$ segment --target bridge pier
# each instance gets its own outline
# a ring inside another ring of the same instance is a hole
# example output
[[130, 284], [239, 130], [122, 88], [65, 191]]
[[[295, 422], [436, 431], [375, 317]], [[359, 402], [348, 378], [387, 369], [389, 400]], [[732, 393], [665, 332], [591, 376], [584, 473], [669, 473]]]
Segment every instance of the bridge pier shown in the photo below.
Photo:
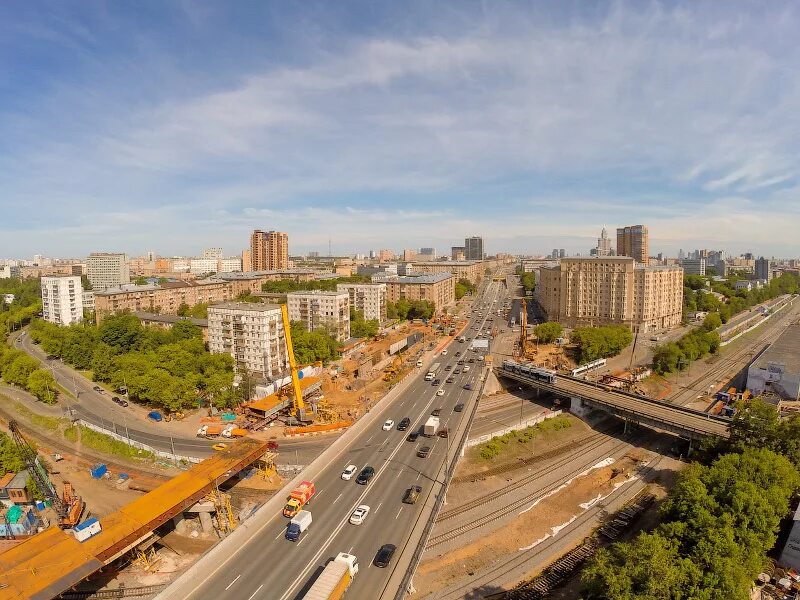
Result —
[[580, 397], [570, 397], [570, 412], [576, 416], [581, 417], [587, 416], [590, 411], [586, 407]]

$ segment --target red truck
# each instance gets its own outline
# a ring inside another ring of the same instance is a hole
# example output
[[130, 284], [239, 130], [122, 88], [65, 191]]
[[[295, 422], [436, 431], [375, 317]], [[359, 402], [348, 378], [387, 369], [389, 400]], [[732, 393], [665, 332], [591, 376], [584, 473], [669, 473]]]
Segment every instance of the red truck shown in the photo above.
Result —
[[302, 481], [295, 490], [293, 490], [287, 499], [287, 502], [283, 510], [283, 515], [290, 518], [295, 516], [311, 498], [315, 492], [315, 487], [313, 482], [309, 481]]

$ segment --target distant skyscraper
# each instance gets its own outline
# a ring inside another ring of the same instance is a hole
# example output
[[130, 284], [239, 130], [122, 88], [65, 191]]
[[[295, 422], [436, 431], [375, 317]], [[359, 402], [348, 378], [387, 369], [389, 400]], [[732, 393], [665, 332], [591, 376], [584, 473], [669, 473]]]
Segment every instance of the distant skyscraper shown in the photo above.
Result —
[[419, 249], [419, 253], [420, 255], [431, 256], [436, 256], [436, 252], [435, 248], [425, 247]]
[[608, 236], [607, 231], [604, 226], [601, 232], [601, 236], [597, 239], [597, 243], [595, 255], [599, 257], [609, 256], [612, 255], [611, 239]]
[[678, 256], [678, 260], [682, 260], [685, 258], [685, 254], [683, 250], [684, 249], [679, 249]]
[[755, 261], [755, 275], [756, 279], [759, 279], [769, 281], [772, 275], [771, 270], [771, 265], [770, 260], [765, 258], [763, 256]]
[[560, 258], [559, 257], [559, 249], [553, 249], [551, 254], [551, 258], [556, 259]]
[[649, 236], [647, 227], [643, 225], [634, 225], [617, 229], [617, 255], [632, 257], [637, 262], [644, 265], [649, 264]]
[[473, 236], [471, 237], [465, 238], [465, 256], [466, 260], [483, 260], [484, 256], [484, 245], [483, 238], [479, 236]]
[[565, 249], [561, 248], [563, 249], [559, 249], [558, 256], [559, 254], [559, 258], [565, 258], [566, 254], [565, 253]]
[[250, 258], [253, 271], [276, 270], [288, 269], [288, 234], [283, 232], [254, 230], [251, 236], [250, 250], [251, 254]]

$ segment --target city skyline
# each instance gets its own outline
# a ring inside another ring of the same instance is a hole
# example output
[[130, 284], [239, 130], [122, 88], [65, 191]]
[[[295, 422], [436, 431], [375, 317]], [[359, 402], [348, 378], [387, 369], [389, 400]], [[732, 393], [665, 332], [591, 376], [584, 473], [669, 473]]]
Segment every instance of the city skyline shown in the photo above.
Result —
[[532, 5], [511, 2], [487, 9], [479, 3], [375, 3], [367, 10], [321, 4], [294, 9], [275, 3], [234, 7], [218, 3], [154, 5], [147, 10], [123, 5], [12, 3], [0, 7], [5, 52], [0, 54], [3, 97], [0, 114], [0, 183], [4, 190], [0, 256], [85, 256], [94, 250], [140, 254], [156, 246], [163, 255], [186, 255], [212, 244], [236, 255], [254, 227], [289, 232], [291, 253], [327, 252], [329, 237], [336, 255], [382, 248], [450, 247], [476, 231], [487, 240], [486, 252], [543, 253], [554, 247], [584, 253], [595, 244], [601, 224], [647, 223], [652, 253], [677, 254], [679, 248], [721, 247], [737, 253], [757, 248], [760, 254], [791, 257], [798, 253], [794, 233], [800, 225], [797, 107], [800, 89], [790, 76], [800, 54], [793, 38], [800, 26], [800, 8], [788, 2], [769, 12], [748, 4], [674, 6], [670, 4]]

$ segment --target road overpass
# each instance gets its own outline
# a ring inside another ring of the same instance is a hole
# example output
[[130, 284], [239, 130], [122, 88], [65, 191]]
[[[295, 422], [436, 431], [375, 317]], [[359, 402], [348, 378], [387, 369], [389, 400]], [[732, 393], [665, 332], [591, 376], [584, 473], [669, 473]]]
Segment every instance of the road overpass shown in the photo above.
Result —
[[580, 412], [581, 408], [587, 406], [600, 409], [625, 420], [672, 433], [691, 439], [698, 440], [709, 436], [728, 437], [729, 420], [702, 412], [650, 398], [615, 390], [604, 385], [559, 374], [554, 384], [538, 380], [530, 376], [505, 369], [501, 363], [494, 370], [496, 375], [570, 399], [573, 411]]

